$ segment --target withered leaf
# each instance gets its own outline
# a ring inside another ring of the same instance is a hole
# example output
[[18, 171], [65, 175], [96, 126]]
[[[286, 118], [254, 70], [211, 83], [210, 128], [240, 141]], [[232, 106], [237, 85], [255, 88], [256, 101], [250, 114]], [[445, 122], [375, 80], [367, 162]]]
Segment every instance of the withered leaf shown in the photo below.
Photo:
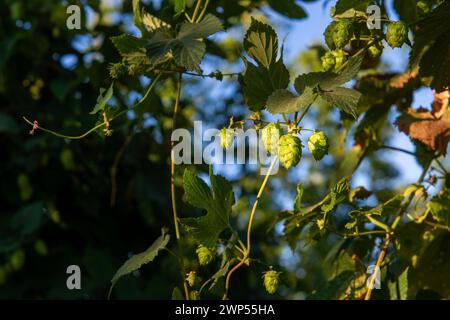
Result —
[[407, 112], [398, 117], [395, 123], [398, 126], [399, 130], [405, 133], [413, 139], [421, 142], [427, 146], [431, 151], [437, 151], [442, 155], [446, 155], [447, 146], [450, 140], [450, 111], [446, 108], [440, 117], [433, 113], [425, 109], [413, 109], [409, 108]]

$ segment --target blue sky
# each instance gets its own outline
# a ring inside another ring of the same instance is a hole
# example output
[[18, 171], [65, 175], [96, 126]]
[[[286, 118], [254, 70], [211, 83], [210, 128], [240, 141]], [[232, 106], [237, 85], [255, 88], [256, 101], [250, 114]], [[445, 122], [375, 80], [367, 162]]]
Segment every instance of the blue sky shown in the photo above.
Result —
[[[293, 20], [285, 18], [269, 9], [263, 9], [269, 17], [269, 22], [274, 25], [281, 39], [285, 38], [284, 60], [288, 63], [296, 62], [299, 52], [308, 48], [311, 44], [323, 42], [323, 30], [331, 22], [330, 7], [336, 3], [332, 0], [325, 7], [322, 1], [310, 3], [301, 2], [308, 14], [308, 18], [303, 20]], [[398, 186], [416, 181], [420, 174], [421, 170], [414, 158], [408, 155], [392, 151], [383, 151], [383, 155], [390, 158], [401, 172], [401, 179], [398, 179]], [[216, 104], [225, 98], [233, 91], [230, 82], [219, 82], [210, 79], [205, 81], [205, 86], [201, 86], [207, 89], [204, 95], [199, 92], [194, 93], [200, 104], [204, 103], [209, 104], [214, 100]], [[400, 49], [392, 49], [387, 45], [382, 57], [384, 62], [388, 65], [390, 70], [397, 71], [402, 71], [406, 69], [408, 59], [409, 49], [406, 45]], [[413, 107], [429, 106], [432, 100], [432, 90], [424, 88], [417, 91], [414, 97]], [[408, 137], [394, 128], [395, 133], [389, 145], [409, 150], [415, 150]], [[213, 71], [217, 69], [230, 71], [241, 71], [242, 64], [230, 65], [218, 65], [216, 60], [208, 61], [202, 65], [206, 72]], [[92, 37], [84, 36], [74, 41], [74, 47], [81, 51], [92, 43]], [[125, 29], [129, 32], [136, 33], [136, 28], [132, 26], [131, 16], [121, 17], [113, 16], [113, 20], [121, 20], [128, 25]], [[231, 36], [242, 39], [243, 31], [240, 27], [217, 35], [217, 37]], [[363, 167], [354, 178], [354, 184], [367, 186], [369, 183], [361, 172], [365, 169]], [[69, 69], [76, 63], [71, 56], [64, 56], [61, 60]], [[391, 19], [396, 19], [396, 13], [388, 6], [388, 13]], [[221, 171], [225, 171], [231, 174], [234, 170], [231, 165], [226, 168], [217, 168]], [[120, 7], [121, 0], [107, 0], [107, 2]], [[392, 124], [397, 115], [393, 111], [389, 119]], [[304, 168], [299, 175], [307, 174], [308, 168]], [[183, 94], [194, 95], [187, 88]], [[89, 11], [89, 20], [93, 20], [93, 12]], [[161, 1], [157, 0], [155, 4]]]

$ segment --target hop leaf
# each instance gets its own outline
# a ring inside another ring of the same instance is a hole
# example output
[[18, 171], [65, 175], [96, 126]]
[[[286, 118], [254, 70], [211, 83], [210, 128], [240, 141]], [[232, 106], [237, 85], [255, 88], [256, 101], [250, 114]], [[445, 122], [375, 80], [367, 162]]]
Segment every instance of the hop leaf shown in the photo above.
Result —
[[205, 246], [201, 245], [199, 245], [196, 251], [200, 265], [204, 266], [207, 265], [213, 260], [214, 256], [214, 251], [211, 249]]
[[196, 281], [197, 278], [196, 273], [195, 271], [190, 271], [186, 276], [186, 280], [191, 288], [192, 287], [195, 285]]
[[280, 137], [283, 135], [283, 131], [279, 123], [270, 123], [270, 124], [263, 128], [261, 132], [261, 138], [264, 144], [266, 150], [268, 154], [276, 155], [278, 152], [278, 145]]
[[353, 31], [353, 24], [351, 20], [342, 20], [337, 23], [334, 27], [332, 31], [332, 37], [334, 44], [337, 49], [341, 49], [345, 47], [351, 39]]
[[279, 147], [279, 155], [281, 164], [287, 169], [296, 166], [300, 162], [302, 155], [302, 144], [300, 139], [296, 136], [291, 134], [287, 134], [280, 138]]
[[325, 71], [329, 71], [335, 68], [336, 61], [335, 57], [332, 52], [326, 52], [324, 56], [323, 55], [321, 59], [322, 61], [322, 66], [324, 70]]
[[388, 27], [386, 35], [386, 40], [389, 45], [393, 48], [399, 48], [407, 41], [408, 31], [406, 24], [401, 21], [396, 21], [398, 22], [393, 22], [388, 25]]
[[334, 50], [336, 47], [334, 43], [333, 35], [334, 31], [335, 28], [338, 23], [337, 21], [333, 21], [325, 30], [324, 33], [325, 41], [328, 47], [332, 50]]
[[266, 290], [269, 294], [273, 294], [278, 290], [279, 282], [279, 275], [280, 273], [274, 270], [269, 270], [263, 273], [263, 280], [264, 286]]
[[324, 132], [320, 131], [316, 131], [309, 137], [308, 142], [308, 147], [312, 155], [316, 161], [320, 161], [328, 152], [329, 145], [327, 136], [326, 136]]
[[225, 150], [228, 150], [231, 146], [233, 142], [234, 136], [234, 131], [231, 129], [226, 128], [222, 128], [220, 131], [220, 143], [221, 147]]

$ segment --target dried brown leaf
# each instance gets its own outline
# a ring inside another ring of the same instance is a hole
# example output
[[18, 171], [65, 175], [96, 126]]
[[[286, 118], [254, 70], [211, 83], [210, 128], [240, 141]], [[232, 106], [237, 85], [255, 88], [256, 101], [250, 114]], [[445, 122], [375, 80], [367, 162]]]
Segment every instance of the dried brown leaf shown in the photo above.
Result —
[[446, 107], [443, 113], [441, 109], [442, 116], [438, 117], [433, 113], [425, 109], [419, 109], [415, 110], [410, 108], [406, 113], [398, 117], [395, 124], [398, 126], [399, 130], [405, 133], [413, 139], [421, 142], [427, 146], [431, 151], [438, 151], [441, 155], [446, 155], [447, 146], [450, 140], [450, 113]]

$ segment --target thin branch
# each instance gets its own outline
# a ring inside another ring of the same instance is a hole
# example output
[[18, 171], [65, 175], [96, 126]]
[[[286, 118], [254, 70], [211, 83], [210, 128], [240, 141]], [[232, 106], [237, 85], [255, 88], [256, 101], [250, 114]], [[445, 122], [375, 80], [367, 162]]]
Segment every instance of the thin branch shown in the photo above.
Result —
[[82, 139], [94, 132], [98, 129], [108, 124], [115, 119], [121, 116], [134, 109], [144, 102], [155, 85], [161, 76], [161, 74], [158, 74], [149, 86], [145, 94], [136, 104], [129, 108], [122, 111], [110, 118], [95, 126], [84, 133], [80, 135], [74, 136], [62, 134], [57, 132], [40, 126], [36, 120], [32, 122], [24, 116], [23, 118], [27, 123], [31, 125], [33, 129], [30, 133], [34, 133], [35, 130], [40, 130], [61, 138], [66, 139], [73, 140], [77, 140]]
[[226, 278], [225, 287], [225, 292], [223, 297], [223, 301], [224, 300], [228, 299], [228, 293], [230, 280], [232, 274], [242, 266], [247, 263], [248, 263], [248, 259], [250, 255], [251, 247], [251, 231], [254, 218], [259, 202], [262, 196], [264, 190], [275, 164], [278, 160], [278, 156], [275, 156], [273, 159], [271, 164], [262, 183], [254, 203], [250, 214], [249, 221], [247, 229], [247, 246], [244, 254], [242, 258], [239, 263], [234, 266], [228, 273]]
[[[391, 234], [396, 228], [400, 222], [403, 214], [408, 207], [411, 203], [414, 197], [413, 193], [411, 193], [407, 201], [402, 205], [395, 218], [390, 228], [391, 232], [386, 234], [386, 237], [379, 255], [376, 264], [376, 268], [375, 268], [365, 296], [365, 300], [370, 300], [373, 286], [374, 286], [374, 282], [377, 276], [378, 269], [380, 269], [384, 259], [386, 252], [391, 240]], [[420, 184], [423, 182], [430, 167], [433, 160], [431, 160], [425, 167], [417, 183]]]
[[197, 23], [201, 21], [205, 13], [207, 8], [210, 1], [211, 0], [206, 0], [206, 1], [201, 13], [200, 14], [196, 22]]
[[199, 8], [200, 10], [202, 0], [198, 0], [192, 16], [192, 22], [196, 22], [197, 16], [199, 12]]
[[[180, 234], [178, 220], [176, 201], [175, 186], [175, 167], [173, 150], [175, 142], [171, 140], [171, 191], [172, 207], [174, 223], [175, 228], [176, 238], [178, 241], [180, 238]], [[177, 92], [174, 109], [172, 123], [172, 133], [176, 128], [176, 118], [178, 114], [180, 106], [181, 90], [181, 84], [182, 76], [180, 73], [179, 79], [177, 83]]]
[[133, 137], [133, 133], [130, 133], [126, 138], [123, 144], [119, 150], [116, 155], [112, 166], [111, 167], [110, 175], [111, 177], [111, 188], [110, 207], [114, 207], [116, 203], [117, 187], [117, 179], [116, 179], [118, 167], [119, 163], [123, 156], [126, 149], [129, 145], [131, 142]]
[[384, 145], [382, 145], [377, 148], [382, 149], [387, 149], [404, 153], [409, 155], [416, 156], [416, 154], [414, 152], [403, 149], [397, 147]]

